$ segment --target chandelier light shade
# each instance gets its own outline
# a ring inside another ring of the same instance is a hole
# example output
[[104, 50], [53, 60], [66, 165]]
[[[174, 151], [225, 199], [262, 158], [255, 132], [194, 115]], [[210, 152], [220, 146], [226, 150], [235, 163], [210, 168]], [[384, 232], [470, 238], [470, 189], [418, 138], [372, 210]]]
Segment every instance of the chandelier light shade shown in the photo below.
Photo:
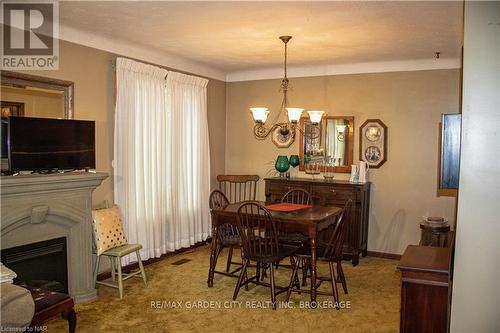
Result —
[[265, 123], [270, 112], [268, 109], [269, 108], [261, 107], [252, 107], [254, 108], [250, 108], [250, 110], [254, 119], [255, 122], [258, 123], [264, 124]]
[[310, 120], [312, 124], [319, 124], [321, 121], [324, 111], [314, 110], [307, 111], [308, 115], [309, 113]]
[[302, 108], [286, 108], [288, 116], [289, 121], [292, 123], [298, 123], [299, 119], [300, 120], [302, 113], [304, 109]]
[[[280, 40], [284, 43], [284, 76], [281, 82], [280, 90], [283, 94], [282, 102], [279, 111], [276, 115], [273, 122], [270, 126], [266, 126], [265, 123], [270, 112], [267, 107], [254, 107], [250, 108], [255, 123], [254, 128], [254, 135], [256, 139], [263, 140], [267, 138], [270, 134], [275, 145], [281, 148], [289, 147], [295, 140], [297, 130], [301, 131], [299, 124], [304, 108], [288, 107], [288, 102], [289, 80], [287, 76], [287, 45], [292, 36], [279, 36]], [[319, 124], [325, 111], [318, 111], [308, 111], [311, 123], [315, 126]]]

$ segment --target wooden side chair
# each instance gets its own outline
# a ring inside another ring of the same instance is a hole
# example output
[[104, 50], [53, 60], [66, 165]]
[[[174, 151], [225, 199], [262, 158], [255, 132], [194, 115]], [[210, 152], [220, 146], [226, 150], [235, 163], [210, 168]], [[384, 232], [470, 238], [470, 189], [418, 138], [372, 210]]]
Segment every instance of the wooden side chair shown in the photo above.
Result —
[[[341, 283], [345, 294], [348, 294], [346, 279], [342, 268], [343, 250], [344, 243], [348, 226], [346, 222], [352, 206], [352, 201], [350, 198], [346, 203], [341, 213], [338, 217], [331, 234], [325, 242], [319, 242], [317, 247], [318, 261], [324, 261], [328, 262], [330, 274], [329, 277], [318, 277], [319, 282], [315, 287], [317, 290], [323, 281], [330, 281], [332, 288], [332, 294], [317, 291], [317, 294], [332, 296], [338, 307], [339, 298], [337, 286], [337, 283]], [[310, 263], [311, 255], [310, 248], [306, 246], [297, 251], [295, 255], [295, 262], [299, 261], [303, 258], [307, 263], [307, 268], [311, 267]], [[287, 294], [287, 300], [288, 302], [292, 291], [307, 292], [306, 290], [295, 289], [297, 272], [300, 266], [296, 264], [292, 269], [292, 275], [290, 281], [290, 285]], [[336, 264], [337, 272], [335, 275], [334, 264]]]
[[[139, 252], [142, 247], [140, 244], [128, 244], [124, 231], [118, 206], [116, 205], [110, 208], [95, 210], [92, 212], [93, 220], [93, 225], [96, 259], [96, 263], [94, 271], [94, 285], [99, 284], [118, 289], [120, 300], [123, 296], [123, 281], [135, 276], [141, 275], [145, 286], [147, 286], [147, 280]], [[105, 256], [109, 258], [111, 266], [111, 277], [112, 283], [101, 281], [97, 281], [97, 275], [101, 256]], [[122, 273], [121, 258], [135, 252], [136, 254], [139, 270], [128, 273]], [[114, 284], [117, 276], [117, 284]]]
[[[219, 189], [226, 197], [230, 203], [234, 203], [246, 201], [255, 201], [258, 182], [260, 178], [258, 175], [218, 175], [217, 180], [219, 184]], [[227, 270], [225, 271], [229, 273], [232, 264], [240, 265], [242, 263], [232, 262], [232, 258], [234, 246], [229, 247]]]
[[[242, 286], [252, 282], [270, 287], [272, 306], [276, 310], [276, 296], [280, 293], [287, 291], [288, 288], [278, 288], [275, 286], [274, 271], [274, 266], [281, 260], [294, 254], [298, 247], [283, 245], [278, 240], [278, 234], [275, 224], [269, 211], [263, 206], [255, 202], [242, 203], [238, 210], [238, 231], [241, 238], [243, 249], [243, 267], [240, 273], [238, 281], [234, 291], [233, 300], [236, 300], [239, 291]], [[266, 284], [260, 281], [260, 269], [263, 265], [267, 265], [270, 269], [270, 284]], [[248, 278], [247, 271], [250, 261], [256, 261], [257, 267], [255, 276]], [[295, 263], [292, 259], [292, 265], [295, 271]]]
[[[240, 267], [230, 273], [230, 269], [232, 262], [232, 253], [234, 248], [241, 248], [241, 240], [236, 225], [224, 224], [218, 226], [217, 234], [218, 238], [216, 254], [216, 261], [221, 251], [225, 248], [229, 248], [229, 252], [225, 272], [213, 271], [216, 273], [230, 276], [234, 276], [235, 273], [241, 269], [241, 264], [239, 264]], [[223, 192], [219, 190], [215, 190], [211, 192], [209, 199], [210, 210], [218, 209], [222, 209], [229, 205], [229, 201]]]
[[[292, 189], [285, 193], [281, 200], [281, 203], [287, 203], [307, 205], [312, 205], [311, 195], [308, 191], [301, 189]], [[309, 239], [308, 237], [300, 233], [292, 232], [286, 232], [286, 230], [281, 230], [279, 236], [280, 242], [287, 244], [296, 245], [300, 246], [307, 242]]]
[[260, 178], [258, 175], [218, 175], [217, 180], [219, 183], [219, 190], [223, 192], [228, 199], [230, 203], [234, 203], [246, 201], [253, 201], [256, 199], [256, 195], [257, 185]]

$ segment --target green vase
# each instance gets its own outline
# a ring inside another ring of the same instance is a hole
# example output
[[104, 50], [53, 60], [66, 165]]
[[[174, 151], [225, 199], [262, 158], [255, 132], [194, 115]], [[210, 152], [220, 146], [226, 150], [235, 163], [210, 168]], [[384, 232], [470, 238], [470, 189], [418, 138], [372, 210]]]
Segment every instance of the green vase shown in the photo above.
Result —
[[290, 165], [287, 156], [279, 155], [276, 160], [275, 166], [276, 170], [282, 174], [289, 170]]
[[299, 166], [300, 162], [299, 156], [297, 155], [291, 155], [289, 159], [289, 163], [291, 166], [295, 168], [295, 167]]

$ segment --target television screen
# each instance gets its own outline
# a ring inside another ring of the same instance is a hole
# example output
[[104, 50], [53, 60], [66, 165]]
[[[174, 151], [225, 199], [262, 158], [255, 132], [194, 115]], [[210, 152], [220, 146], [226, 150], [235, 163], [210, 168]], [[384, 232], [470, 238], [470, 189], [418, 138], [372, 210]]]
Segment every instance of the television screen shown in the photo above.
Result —
[[57, 169], [59, 170], [95, 168], [95, 122], [91, 121], [21, 117], [10, 117], [8, 131], [9, 163], [11, 171], [24, 171], [28, 170], [41, 171]]
[[7, 133], [8, 131], [8, 118], [1, 117], [1, 130], [0, 128], [1, 133], [1, 151], [0, 158], [5, 159], [3, 158], [7, 159], [8, 157], [8, 143], [7, 145], [8, 137]]

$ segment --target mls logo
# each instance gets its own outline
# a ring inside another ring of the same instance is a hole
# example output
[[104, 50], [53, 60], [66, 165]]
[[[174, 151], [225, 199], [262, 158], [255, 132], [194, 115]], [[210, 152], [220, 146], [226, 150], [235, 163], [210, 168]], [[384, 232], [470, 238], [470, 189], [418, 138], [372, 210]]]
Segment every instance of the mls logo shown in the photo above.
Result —
[[28, 70], [29, 69], [47, 69], [51, 70], [58, 69], [58, 34], [59, 30], [58, 19], [58, 3], [55, 1], [29, 1], [21, 2], [3, 1], [1, 7], [2, 11], [1, 15], [2, 21], [2, 69]]

